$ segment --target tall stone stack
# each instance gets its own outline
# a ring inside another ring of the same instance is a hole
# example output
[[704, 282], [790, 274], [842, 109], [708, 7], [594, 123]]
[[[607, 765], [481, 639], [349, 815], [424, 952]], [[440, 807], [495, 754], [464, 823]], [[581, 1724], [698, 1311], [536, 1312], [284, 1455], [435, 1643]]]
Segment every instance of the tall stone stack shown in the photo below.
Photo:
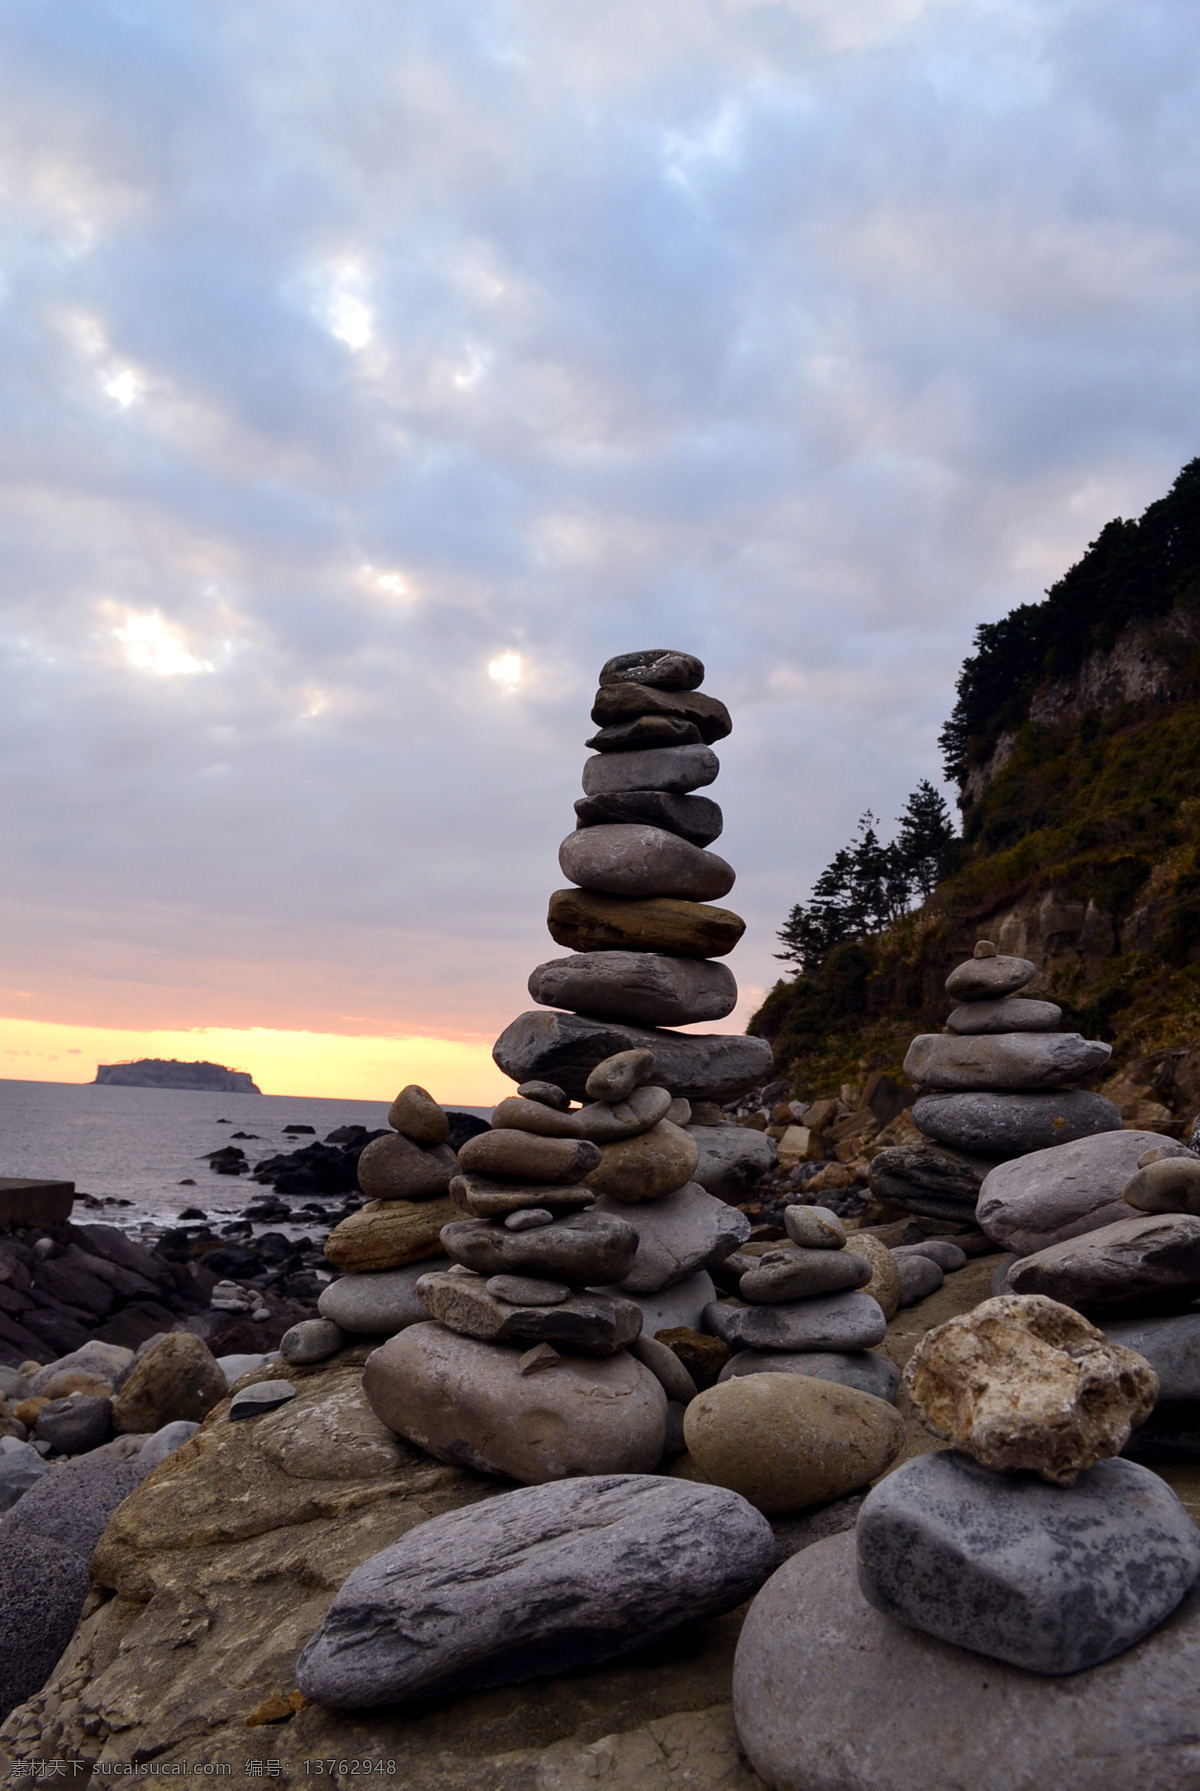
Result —
[[972, 1221], [979, 1189], [989, 1172], [1000, 1162], [1121, 1128], [1119, 1110], [1101, 1095], [1071, 1085], [1091, 1075], [1108, 1061], [1112, 1047], [1059, 1029], [1063, 1011], [1054, 1003], [1021, 995], [1037, 973], [1031, 961], [998, 953], [993, 942], [985, 940], [946, 978], [946, 991], [956, 1002], [944, 1033], [917, 1035], [903, 1062], [905, 1074], [925, 1091], [913, 1106], [913, 1122], [934, 1143], [895, 1147], [880, 1154], [871, 1167], [871, 1190], [883, 1199], [935, 1217]]
[[599, 730], [587, 743], [595, 755], [585, 762], [576, 829], [560, 846], [560, 866], [572, 887], [554, 892], [547, 924], [553, 938], [573, 954], [540, 964], [530, 976], [530, 993], [544, 1010], [523, 1013], [504, 1030], [494, 1049], [495, 1061], [515, 1082], [545, 1079], [582, 1101], [588, 1076], [599, 1063], [622, 1050], [649, 1049], [655, 1058], [654, 1081], [687, 1101], [727, 1101], [763, 1080], [773, 1062], [767, 1042], [740, 1034], [688, 1035], [670, 1028], [722, 1019], [737, 1005], [737, 983], [720, 959], [731, 951], [745, 931], [742, 918], [716, 904], [732, 887], [736, 874], [723, 859], [706, 849], [720, 834], [724, 820], [716, 802], [693, 793], [712, 784], [720, 767], [711, 745], [732, 731], [726, 706], [698, 690], [705, 673], [700, 660], [679, 651], [655, 649], [617, 656], [604, 665], [591, 717]]

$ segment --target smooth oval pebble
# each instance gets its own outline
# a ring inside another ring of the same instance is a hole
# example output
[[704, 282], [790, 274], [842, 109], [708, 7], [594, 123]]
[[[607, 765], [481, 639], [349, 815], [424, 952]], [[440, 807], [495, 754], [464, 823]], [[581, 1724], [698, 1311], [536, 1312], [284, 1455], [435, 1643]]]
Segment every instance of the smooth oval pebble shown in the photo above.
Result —
[[617, 655], [605, 662], [600, 671], [598, 683], [601, 687], [625, 683], [635, 683], [668, 690], [694, 690], [704, 681], [705, 671], [703, 663], [695, 656], [676, 649], [646, 649]]
[[571, 1297], [571, 1289], [560, 1284], [525, 1276], [498, 1274], [489, 1278], [486, 1283], [486, 1291], [495, 1299], [518, 1306], [558, 1305]]
[[737, 984], [729, 968], [718, 961], [643, 951], [578, 952], [537, 965], [528, 980], [529, 993], [538, 1004], [602, 1018], [613, 1018], [653, 1027], [681, 1025], [724, 1018], [734, 1010], [738, 997]]
[[940, 1288], [944, 1279], [943, 1271], [936, 1262], [921, 1253], [899, 1259], [900, 1290], [899, 1305], [902, 1309], [915, 1304]]
[[1131, 1207], [1148, 1213], [1169, 1212], [1200, 1214], [1200, 1158], [1180, 1156], [1160, 1159], [1140, 1168], [1123, 1189], [1122, 1200]]
[[1015, 993], [1033, 980], [1037, 973], [1036, 966], [1030, 961], [1016, 956], [998, 955], [990, 958], [967, 960], [950, 973], [944, 984], [947, 993], [957, 1001], [996, 1000]]
[[698, 1147], [686, 1131], [663, 1120], [646, 1133], [601, 1148], [601, 1163], [586, 1176], [587, 1185], [597, 1193], [632, 1203], [656, 1200], [689, 1182], [699, 1160]]
[[551, 1212], [543, 1208], [527, 1208], [504, 1216], [503, 1223], [506, 1229], [517, 1232], [540, 1228], [553, 1222], [554, 1216]]
[[854, 1253], [852, 1247], [843, 1250], [813, 1249], [794, 1246], [789, 1250], [770, 1253], [775, 1260], [762, 1257], [757, 1267], [741, 1275], [738, 1289], [740, 1297], [753, 1303], [771, 1303], [789, 1301], [864, 1287], [871, 1281], [874, 1273], [872, 1265], [863, 1257]]
[[457, 1172], [454, 1151], [445, 1143], [426, 1146], [414, 1142], [399, 1132], [373, 1139], [360, 1154], [357, 1171], [359, 1186], [369, 1199], [420, 1201], [436, 1199], [446, 1195], [451, 1177]]
[[510, 1130], [491, 1130], [469, 1138], [459, 1150], [458, 1163], [461, 1170], [477, 1175], [520, 1178], [535, 1183], [572, 1185], [579, 1182], [598, 1165], [600, 1158], [598, 1147], [584, 1139], [538, 1137], [529, 1133]]
[[577, 1115], [557, 1110], [543, 1103], [516, 1095], [507, 1097], [492, 1110], [491, 1123], [493, 1130], [516, 1130], [535, 1136], [555, 1138], [581, 1138], [584, 1134]]
[[801, 1247], [821, 1249], [840, 1249], [846, 1244], [847, 1234], [840, 1218], [824, 1207], [795, 1204], [786, 1208], [784, 1214], [784, 1228], [792, 1242]]
[[301, 1321], [284, 1333], [278, 1351], [286, 1362], [301, 1364], [315, 1363], [325, 1360], [339, 1351], [348, 1340], [341, 1328], [330, 1319], [323, 1317]]
[[692, 845], [668, 830], [642, 824], [605, 824], [574, 831], [561, 842], [558, 857], [563, 876], [581, 888], [634, 898], [667, 896], [696, 901], [718, 900], [733, 888], [737, 873], [722, 857]]
[[555, 942], [581, 954], [609, 949], [669, 954], [702, 959], [722, 957], [734, 949], [745, 931], [745, 920], [724, 907], [665, 896], [635, 899], [571, 887], [553, 893], [548, 904], [547, 927]]
[[448, 1116], [427, 1091], [418, 1085], [409, 1085], [397, 1096], [388, 1113], [388, 1124], [395, 1130], [417, 1143], [436, 1145], [446, 1142], [450, 1133]]
[[516, 1093], [523, 1098], [535, 1101], [559, 1111], [565, 1112], [570, 1106], [569, 1097], [562, 1089], [551, 1083], [539, 1079], [520, 1083]]
[[684, 794], [711, 784], [719, 774], [719, 759], [708, 745], [686, 745], [675, 747], [653, 748], [616, 754], [597, 754], [584, 762], [582, 785], [586, 797], [639, 790], [656, 790]]
[[946, 1273], [955, 1272], [965, 1266], [968, 1260], [966, 1253], [949, 1239], [936, 1237], [927, 1239], [920, 1243], [893, 1247], [892, 1254], [899, 1263], [905, 1256], [924, 1255], [937, 1264]]
[[634, 1089], [628, 1100], [595, 1102], [580, 1109], [578, 1116], [583, 1135], [601, 1146], [646, 1132], [662, 1120], [671, 1116], [671, 1109], [675, 1104], [669, 1090], [654, 1085]]
[[688, 1406], [684, 1426], [688, 1451], [708, 1482], [731, 1487], [766, 1514], [802, 1509], [840, 1497], [875, 1479], [902, 1449], [905, 1433], [904, 1422], [891, 1404], [847, 1385], [796, 1374], [760, 1373], [730, 1379], [700, 1393]]
[[236, 1394], [231, 1402], [228, 1416], [231, 1421], [246, 1420], [272, 1411], [294, 1398], [296, 1390], [291, 1382], [281, 1379], [255, 1383]]

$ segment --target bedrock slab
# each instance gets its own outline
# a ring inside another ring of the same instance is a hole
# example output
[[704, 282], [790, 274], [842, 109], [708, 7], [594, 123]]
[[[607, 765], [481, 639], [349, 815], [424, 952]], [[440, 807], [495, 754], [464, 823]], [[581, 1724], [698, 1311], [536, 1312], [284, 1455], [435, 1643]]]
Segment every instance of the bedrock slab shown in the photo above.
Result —
[[1184, 1214], [1162, 1214], [1131, 1218], [1103, 1227], [1018, 1260], [1009, 1270], [1008, 1285], [1016, 1293], [1037, 1293], [1092, 1314], [1132, 1315], [1152, 1303], [1162, 1310], [1183, 1306], [1200, 1294], [1200, 1217]]
[[575, 831], [565, 838], [559, 848], [559, 864], [564, 877], [581, 888], [632, 898], [667, 896], [697, 902], [717, 901], [733, 888], [737, 874], [722, 857], [694, 846], [669, 831], [648, 825], [610, 824]]
[[725, 956], [736, 946], [745, 929], [745, 922], [732, 911], [712, 905], [664, 896], [638, 900], [580, 889], [563, 889], [550, 896], [546, 926], [555, 942], [579, 953], [598, 950], [647, 951], [702, 959]]
[[1095, 1134], [1121, 1131], [1122, 1122], [1117, 1106], [1098, 1094], [1077, 1090], [1020, 1093], [977, 1092], [969, 1093], [939, 1093], [923, 1096], [913, 1105], [913, 1124], [937, 1142], [971, 1155], [999, 1158], [1020, 1155]]
[[750, 1235], [750, 1220], [727, 1203], [712, 1196], [692, 1181], [661, 1199], [631, 1209], [627, 1203], [605, 1193], [598, 1198], [597, 1214], [626, 1217], [636, 1232], [637, 1243], [632, 1265], [612, 1290], [625, 1294], [653, 1294], [687, 1279], [725, 1259]]
[[529, 994], [540, 1005], [650, 1026], [673, 1026], [723, 1018], [737, 1006], [737, 983], [726, 965], [711, 960], [678, 957], [651, 951], [606, 950], [581, 952], [538, 965], [528, 979]]
[[517, 1017], [501, 1034], [492, 1053], [503, 1073], [520, 1083], [537, 1077], [559, 1085], [575, 1100], [586, 1100], [586, 1080], [593, 1069], [608, 1057], [620, 1051], [643, 1048], [653, 1051], [656, 1065], [654, 1082], [689, 1100], [727, 1101], [766, 1078], [773, 1064], [773, 1055], [767, 1041], [743, 1035], [683, 1034], [604, 1021], [573, 1014], [533, 1010]]
[[996, 1475], [963, 1454], [949, 1451], [919, 1455], [871, 1490], [860, 1510], [856, 1532], [859, 1587], [875, 1609], [940, 1639], [1038, 1674], [1078, 1673], [1128, 1649], [1152, 1631], [1176, 1608], [1200, 1575], [1200, 1533], [1164, 1480], [1133, 1461], [1108, 1460], [1087, 1469], [1070, 1489], [1051, 1488], [1030, 1475]]
[[957, 1002], [994, 1001], [1016, 993], [1036, 977], [1036, 967], [1031, 961], [1018, 957], [999, 954], [994, 956], [967, 960], [950, 973], [945, 982], [946, 990]]
[[639, 1248], [639, 1233], [625, 1216], [598, 1207], [579, 1214], [565, 1216], [533, 1229], [513, 1231], [498, 1220], [462, 1220], [447, 1226], [442, 1233], [442, 1246], [453, 1260], [482, 1275], [542, 1276], [577, 1287], [618, 1282], [629, 1273]]
[[1062, 1009], [1052, 1002], [1015, 996], [996, 1000], [974, 1001], [955, 1008], [947, 1018], [947, 1025], [952, 1033], [967, 1035], [1053, 1030], [1061, 1023]]
[[335, 1597], [321, 1626], [300, 1656], [296, 1679], [305, 1695], [331, 1708], [350, 1709], [513, 1683], [586, 1666], [641, 1648], [681, 1627], [733, 1608], [757, 1590], [774, 1566], [774, 1539], [768, 1523], [746, 1501], [724, 1489], [657, 1477], [612, 1474], [517, 1490], [426, 1522], [354, 1570]]
[[651, 790], [683, 795], [713, 783], [719, 773], [719, 760], [709, 746], [695, 744], [610, 754], [597, 754], [584, 762], [582, 783], [585, 796], [594, 797], [629, 791]]
[[886, 1355], [869, 1351], [795, 1353], [757, 1350], [743, 1350], [732, 1356], [720, 1371], [718, 1383], [745, 1375], [765, 1372], [798, 1374], [841, 1384], [870, 1394], [889, 1403], [895, 1403], [901, 1372]]
[[1035, 1675], [923, 1635], [872, 1609], [857, 1587], [855, 1534], [851, 1531], [816, 1543], [787, 1560], [755, 1599], [742, 1631], [734, 1666], [734, 1703], [739, 1736], [756, 1770], [774, 1791], [1078, 1791], [1190, 1791], [1197, 1784], [1195, 1707], [1200, 1695], [1200, 1594], [1192, 1592], [1163, 1626], [1134, 1648], [1081, 1675], [1063, 1678]]
[[1030, 1153], [992, 1168], [982, 1185], [976, 1208], [976, 1222], [1000, 1247], [1022, 1256], [1133, 1216], [1122, 1197], [1124, 1188], [1137, 1171], [1138, 1160], [1148, 1149], [1161, 1148], [1165, 1159], [1182, 1158], [1195, 1161], [1180, 1143], [1147, 1131], [1117, 1129]]
[[627, 790], [578, 799], [574, 804], [578, 827], [612, 824], [643, 823], [663, 828], [700, 847], [704, 847], [720, 836], [723, 828], [723, 816], [719, 804], [707, 797], [680, 795], [658, 790]]
[[881, 1343], [887, 1331], [887, 1321], [878, 1302], [866, 1293], [850, 1291], [784, 1304], [754, 1306], [715, 1301], [705, 1308], [703, 1316], [706, 1328], [732, 1349], [751, 1348], [793, 1352], [810, 1350], [840, 1352], [867, 1349]]
[[416, 1291], [430, 1316], [460, 1334], [489, 1342], [544, 1342], [588, 1356], [609, 1357], [635, 1340], [642, 1328], [642, 1313], [633, 1303], [620, 1297], [582, 1292], [552, 1304], [513, 1304], [490, 1291], [489, 1278], [460, 1270], [430, 1273], [419, 1280]]
[[1017, 1033], [990, 1035], [927, 1034], [914, 1037], [904, 1060], [904, 1073], [916, 1083], [935, 1090], [1008, 1090], [1025, 1091], [1054, 1088], [1080, 1079], [1100, 1068], [1111, 1057], [1112, 1047], [1101, 1042], [1087, 1040], [1077, 1033]]
[[651, 1473], [661, 1457], [666, 1434], [667, 1400], [657, 1377], [625, 1351], [602, 1359], [568, 1356], [534, 1374], [522, 1375], [518, 1363], [528, 1344], [497, 1345], [462, 1336], [436, 1322], [410, 1327], [372, 1353], [363, 1371], [363, 1392], [374, 1413], [386, 1426], [444, 1462], [533, 1484], [595, 1473]]

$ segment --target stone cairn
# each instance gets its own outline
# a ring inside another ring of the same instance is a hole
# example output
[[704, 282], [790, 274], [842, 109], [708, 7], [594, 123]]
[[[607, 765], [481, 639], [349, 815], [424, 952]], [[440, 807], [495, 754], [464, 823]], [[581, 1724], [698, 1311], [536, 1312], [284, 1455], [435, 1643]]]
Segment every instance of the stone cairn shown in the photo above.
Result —
[[1122, 1127], [1116, 1106], [1095, 1093], [1071, 1086], [1108, 1062], [1112, 1047], [1058, 1029], [1063, 1015], [1058, 1005], [1019, 994], [1036, 977], [1036, 965], [1023, 958], [999, 954], [991, 941], [978, 942], [973, 957], [955, 968], [946, 980], [946, 991], [956, 1002], [943, 1033], [919, 1035], [912, 1041], [904, 1063], [905, 1074], [926, 1091], [913, 1107], [913, 1123], [933, 1144], [896, 1146], [878, 1155], [871, 1167], [871, 1190], [881, 1199], [933, 1217], [972, 1222], [981, 1183], [998, 1162]]

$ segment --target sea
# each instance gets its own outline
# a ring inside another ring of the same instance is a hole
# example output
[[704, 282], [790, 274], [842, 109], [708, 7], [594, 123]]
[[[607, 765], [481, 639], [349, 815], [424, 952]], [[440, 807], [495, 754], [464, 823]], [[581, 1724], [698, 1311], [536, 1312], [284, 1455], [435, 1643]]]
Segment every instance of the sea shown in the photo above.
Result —
[[[205, 1155], [232, 1142], [244, 1150], [251, 1166], [261, 1158], [314, 1143], [314, 1135], [287, 1135], [288, 1125], [310, 1125], [318, 1142], [339, 1127], [358, 1124], [374, 1130], [385, 1126], [389, 1102], [58, 1083], [0, 1079], [0, 1177], [32, 1177], [76, 1183], [76, 1220], [115, 1224], [137, 1235], [152, 1237], [175, 1223], [187, 1207], [199, 1208], [215, 1223], [239, 1218], [247, 1203], [272, 1192], [244, 1177], [221, 1177], [211, 1171]], [[490, 1119], [491, 1108], [455, 1108]], [[297, 1227], [276, 1223], [270, 1227], [287, 1232]], [[103, 1205], [84, 1204], [84, 1195]]]

